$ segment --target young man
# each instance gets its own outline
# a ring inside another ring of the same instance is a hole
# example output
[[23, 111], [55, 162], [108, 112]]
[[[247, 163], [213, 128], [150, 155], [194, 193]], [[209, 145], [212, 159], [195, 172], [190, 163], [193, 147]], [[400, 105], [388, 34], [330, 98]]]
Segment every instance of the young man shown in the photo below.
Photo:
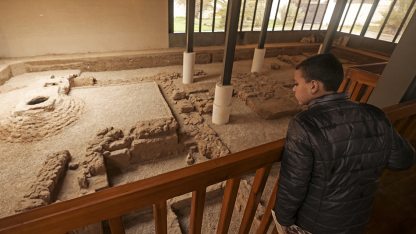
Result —
[[279, 185], [275, 210], [278, 221], [286, 233], [362, 233], [369, 218], [373, 200], [381, 173], [385, 167], [392, 169], [406, 169], [414, 164], [414, 149], [403, 139], [399, 136], [381, 110], [368, 104], [358, 104], [349, 100], [345, 94], [336, 92], [343, 79], [343, 68], [339, 61], [332, 54], [323, 54], [308, 58], [297, 66], [294, 75], [295, 85], [293, 89], [296, 98], [301, 105], [307, 105], [308, 109], [296, 115], [289, 124], [281, 166]]

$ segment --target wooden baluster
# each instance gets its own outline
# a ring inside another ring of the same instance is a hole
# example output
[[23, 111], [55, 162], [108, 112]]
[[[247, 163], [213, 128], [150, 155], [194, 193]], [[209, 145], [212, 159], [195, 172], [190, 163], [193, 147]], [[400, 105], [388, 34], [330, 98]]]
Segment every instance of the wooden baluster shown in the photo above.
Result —
[[407, 124], [404, 130], [403, 131], [403, 137], [408, 138], [406, 139], [411, 139], [416, 131], [416, 116], [412, 116], [408, 118]]
[[158, 234], [166, 234], [167, 232], [167, 210], [166, 201], [161, 202], [156, 204], [153, 204], [153, 214], [155, 222], [155, 232]]
[[350, 81], [349, 77], [348, 76], [344, 79], [343, 80], [338, 89], [338, 92], [344, 92], [346, 91], [346, 87], [348, 83], [348, 81]]
[[355, 81], [351, 80], [350, 84], [346, 93], [347, 93], [350, 97], [353, 92], [357, 84], [357, 81]]
[[228, 232], [229, 227], [234, 208], [235, 203], [241, 178], [233, 178], [228, 180], [227, 181], [226, 186], [225, 188], [220, 217], [217, 229], [217, 234], [224, 234]]
[[360, 103], [367, 103], [368, 100], [371, 94], [374, 89], [374, 87], [368, 86], [365, 92], [361, 98], [360, 101]]
[[189, 233], [194, 234], [200, 234], [201, 232], [202, 223], [203, 217], [204, 207], [206, 191], [206, 187], [192, 192], [192, 204], [190, 218], [190, 224]]
[[112, 234], [124, 234], [125, 232], [122, 221], [121, 217], [120, 216], [108, 220], [108, 221], [110, 228]]
[[272, 218], [271, 211], [274, 207], [276, 202], [276, 196], [278, 189], [278, 183], [279, 177], [278, 177], [275, 184], [271, 195], [270, 196], [269, 201], [266, 208], [259, 227], [256, 233], [258, 234], [262, 234], [267, 232], [267, 229], [272, 221]]
[[250, 194], [247, 203], [242, 220], [240, 227], [239, 234], [246, 233], [244, 234], [249, 233], [254, 216], [264, 188], [272, 165], [268, 165], [264, 167], [257, 170], [256, 173]]
[[359, 101], [358, 98], [359, 93], [360, 95], [361, 89], [363, 85], [362, 83], [358, 83], [355, 88], [352, 94], [351, 93], [351, 98], [349, 98], [353, 101]]

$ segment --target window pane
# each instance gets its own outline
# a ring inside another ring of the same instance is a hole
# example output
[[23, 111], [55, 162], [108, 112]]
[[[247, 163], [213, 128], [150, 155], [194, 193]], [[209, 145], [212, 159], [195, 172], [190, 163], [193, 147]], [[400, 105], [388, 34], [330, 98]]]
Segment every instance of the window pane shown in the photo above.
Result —
[[357, 14], [362, 2], [361, 0], [353, 0], [347, 15], [343, 26], [341, 30], [342, 32], [349, 33], [352, 27]]
[[404, 24], [402, 29], [399, 33], [398, 37], [396, 39], [395, 43], [398, 43], [400, 39], [401, 38], [403, 33], [407, 28], [407, 26], [410, 20], [413, 16], [415, 13], [416, 9], [416, 5], [414, 5], [414, 6], [411, 13], [409, 15], [406, 20], [405, 24]]
[[390, 16], [387, 20], [386, 24], [379, 38], [381, 40], [392, 41], [401, 23], [404, 19], [404, 17], [411, 4], [411, 0], [397, 0], [394, 6], [394, 10], [392, 12]]
[[388, 13], [389, 8], [393, 0], [380, 0], [376, 10], [372, 18], [368, 28], [365, 34], [365, 37], [376, 38], [386, 17]]
[[362, 6], [355, 23], [354, 27], [351, 34], [360, 35], [363, 27], [373, 4], [374, 0], [365, 0]]
[[275, 31], [284, 29], [283, 28], [283, 24], [285, 17], [288, 5], [289, 0], [281, 0], [278, 13], [277, 16], [275, 28]]
[[[271, 12], [270, 14], [270, 18], [268, 24], [268, 29], [266, 30], [271, 31], [273, 30], [273, 26], [275, 18], [279, 15], [276, 14], [277, 8], [277, 6], [279, 2], [279, 0], [274, 0], [272, 4]], [[281, 7], [279, 3], [279, 8]]]
[[305, 17], [305, 15], [307, 8], [309, 0], [299, 0], [301, 1], [299, 7], [298, 13], [296, 18], [295, 21], [295, 25], [294, 30], [301, 30], [302, 25]]
[[185, 32], [186, 24], [186, 1], [182, 0], [174, 0], [174, 33], [183, 33]]
[[[316, 18], [313, 25], [312, 29], [315, 30], [319, 30], [320, 24], [322, 22], [321, 30], [326, 30], [328, 26], [335, 7], [336, 0], [328, 0], [326, 1], [321, 1], [323, 2], [321, 6], [319, 7]], [[327, 7], [326, 12], [325, 11], [325, 7]]]
[[345, 6], [341, 19], [338, 25], [337, 31], [340, 31], [341, 29], [341, 27], [343, 23], [345, 20], [346, 15], [347, 11], [349, 11], [350, 6], [352, 2], [352, 0], [349, 0]]
[[261, 31], [261, 27], [264, 15], [265, 8], [266, 2], [266, 0], [258, 0], [258, 3], [255, 17], [255, 21], [253, 31]]
[[201, 31], [206, 32], [211, 32], [212, 30], [213, 9], [214, 7], [214, 0], [204, 0], [203, 3], [202, 23], [202, 27]]
[[286, 22], [284, 26], [284, 30], [291, 30], [294, 23], [294, 18], [295, 16], [298, 3], [299, 0], [292, 0], [289, 6], [289, 11], [287, 17]]
[[200, 12], [200, 8], [201, 0], [196, 0], [195, 3], [195, 11], [194, 28], [194, 32], [199, 32], [199, 24]]
[[304, 27], [304, 30], [309, 30], [311, 27], [313, 22], [314, 16], [316, 9], [318, 6], [318, 1], [312, 0], [311, 1], [308, 12], [306, 16]]
[[251, 28], [253, 20], [255, 4], [256, 1], [254, 0], [246, 0], [246, 5], [245, 9], [243, 22], [243, 26], [242, 30], [245, 31], [251, 31]]
[[227, 8], [228, 0], [217, 0], [216, 12], [215, 21], [215, 26], [214, 31], [218, 32], [222, 32], [225, 31], [226, 16], [227, 12]]

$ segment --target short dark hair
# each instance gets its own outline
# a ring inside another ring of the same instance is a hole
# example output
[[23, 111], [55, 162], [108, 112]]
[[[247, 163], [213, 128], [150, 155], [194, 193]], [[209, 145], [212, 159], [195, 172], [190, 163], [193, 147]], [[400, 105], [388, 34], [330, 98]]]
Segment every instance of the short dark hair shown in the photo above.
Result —
[[296, 70], [300, 70], [303, 74], [306, 81], [317, 80], [322, 82], [326, 91], [337, 91], [344, 77], [343, 69], [342, 65], [339, 61], [334, 55], [329, 53], [325, 54], [321, 54], [310, 57], [304, 60], [296, 66]]

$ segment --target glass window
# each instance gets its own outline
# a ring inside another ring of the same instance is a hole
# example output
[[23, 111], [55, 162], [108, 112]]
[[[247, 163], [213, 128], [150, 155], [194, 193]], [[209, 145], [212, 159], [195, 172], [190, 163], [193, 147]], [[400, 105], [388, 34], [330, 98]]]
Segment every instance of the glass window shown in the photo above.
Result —
[[411, 4], [411, 0], [397, 0], [394, 6], [394, 10], [391, 13], [387, 21], [379, 38], [381, 40], [389, 41], [393, 41], [394, 38], [401, 23], [404, 19], [404, 17]]
[[214, 11], [214, 0], [203, 0], [202, 22], [201, 27], [202, 27], [201, 30], [203, 32], [211, 32], [212, 30], [212, 22]]
[[284, 30], [292, 30], [293, 25], [295, 21], [295, 16], [299, 0], [292, 0], [290, 3], [287, 15], [286, 21], [284, 26]]
[[356, 21], [353, 27], [353, 29], [351, 33], [356, 35], [360, 35], [363, 27], [373, 4], [374, 0], [365, 0], [360, 10], [356, 19]]
[[391, 3], [392, 5], [393, 0], [380, 0], [378, 5], [372, 18], [368, 28], [365, 34], [365, 37], [376, 38], [388, 13]]
[[299, 7], [299, 9], [296, 17], [295, 22], [294, 30], [302, 30], [302, 25], [304, 21], [305, 15], [306, 13], [309, 0], [300, 0]]
[[343, 24], [345, 20], [346, 16], [347, 12], [348, 13], [351, 6], [352, 0], [349, 0], [346, 5], [343, 12], [341, 19], [338, 25], [337, 31], [340, 31]]
[[278, 14], [277, 9], [278, 11], [277, 7], [281, 8], [280, 7], [280, 0], [274, 0], [272, 4], [271, 13], [270, 12], [270, 17], [268, 25], [268, 29], [266, 30], [271, 31], [273, 31], [273, 26], [276, 19], [278, 15], [277, 16], [277, 12]]
[[288, 7], [289, 0], [281, 0], [280, 3], [277, 16], [275, 27], [275, 31], [282, 30], [283, 30], [283, 25], [285, 18]]
[[313, 0], [311, 0], [310, 3], [310, 5], [308, 11], [306, 15], [306, 19], [305, 20], [303, 29], [306, 30], [308, 30], [312, 28], [312, 24], [315, 16], [315, 12], [317, 12], [318, 4], [320, 2]]
[[215, 19], [215, 24], [214, 31], [217, 32], [221, 32], [225, 31], [225, 27], [227, 10], [228, 0], [217, 0], [216, 10]]
[[184, 33], [186, 28], [186, 0], [174, 0], [174, 33]]
[[320, 6], [318, 10], [317, 15], [312, 28], [314, 30], [325, 30], [327, 29], [336, 4], [336, 0], [326, 0], [328, 1], [323, 1], [323, 4], [325, 5]]
[[246, 4], [245, 9], [243, 23], [242, 31], [251, 31], [252, 24], [254, 15], [255, 3], [256, 5], [256, 0], [246, 0]]
[[349, 10], [344, 21], [344, 23], [342, 27], [341, 32], [349, 33], [351, 31], [351, 27], [352, 29], [356, 17], [359, 12], [362, 2], [362, 0], [352, 0]]
[[403, 26], [403, 27], [399, 33], [399, 34], [396, 39], [395, 42], [396, 43], [398, 43], [404, 31], [405, 31], [410, 20], [415, 13], [416, 9], [416, 4], [415, 4], [411, 12], [407, 18]]
[[261, 31], [262, 22], [264, 17], [265, 10], [266, 0], [258, 0], [258, 2], [255, 16], [254, 20], [254, 24], [253, 31]]

